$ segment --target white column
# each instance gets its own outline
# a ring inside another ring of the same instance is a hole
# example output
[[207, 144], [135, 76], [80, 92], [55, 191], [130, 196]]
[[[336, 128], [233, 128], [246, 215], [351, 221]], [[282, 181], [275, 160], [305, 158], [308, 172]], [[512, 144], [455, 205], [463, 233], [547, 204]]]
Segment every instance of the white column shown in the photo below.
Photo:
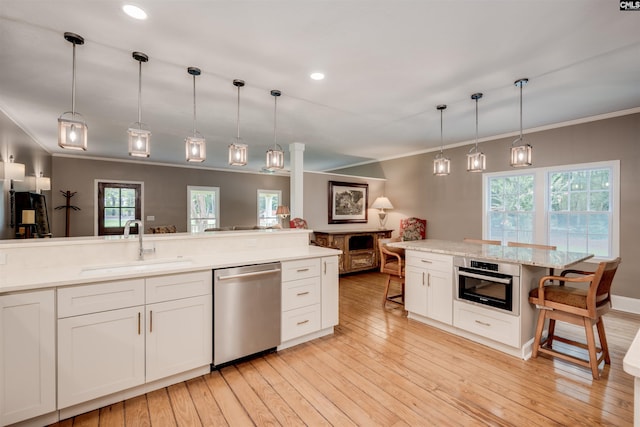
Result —
[[290, 210], [291, 214], [290, 218], [304, 218], [303, 207], [304, 193], [303, 188], [304, 154], [305, 144], [296, 142], [289, 144], [291, 170], [290, 175]]

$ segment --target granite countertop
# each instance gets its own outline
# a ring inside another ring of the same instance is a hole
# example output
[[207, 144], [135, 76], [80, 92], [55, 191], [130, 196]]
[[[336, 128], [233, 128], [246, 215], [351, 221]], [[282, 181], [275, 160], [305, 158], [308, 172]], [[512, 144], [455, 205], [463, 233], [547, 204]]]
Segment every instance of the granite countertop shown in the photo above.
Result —
[[527, 248], [450, 241], [433, 239], [404, 241], [388, 243], [389, 246], [419, 251], [466, 257], [507, 262], [525, 265], [558, 269], [563, 269], [593, 257], [594, 254], [574, 252], [568, 252]]

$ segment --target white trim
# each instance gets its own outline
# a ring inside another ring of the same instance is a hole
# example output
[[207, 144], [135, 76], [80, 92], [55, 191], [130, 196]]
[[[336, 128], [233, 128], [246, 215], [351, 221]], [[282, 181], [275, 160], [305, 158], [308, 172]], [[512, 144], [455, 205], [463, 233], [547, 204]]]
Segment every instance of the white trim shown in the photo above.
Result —
[[638, 299], [627, 297], [615, 295], [611, 295], [612, 309], [619, 311], [636, 314], [640, 314], [640, 299]]
[[98, 236], [99, 230], [99, 224], [98, 201], [98, 189], [99, 183], [106, 183], [127, 184], [140, 185], [140, 198], [141, 218], [138, 218], [143, 222], [143, 226], [140, 232], [144, 233], [144, 217], [145, 219], [144, 210], [144, 181], [133, 181], [121, 180], [105, 179], [95, 178], [94, 181], [94, 236]]

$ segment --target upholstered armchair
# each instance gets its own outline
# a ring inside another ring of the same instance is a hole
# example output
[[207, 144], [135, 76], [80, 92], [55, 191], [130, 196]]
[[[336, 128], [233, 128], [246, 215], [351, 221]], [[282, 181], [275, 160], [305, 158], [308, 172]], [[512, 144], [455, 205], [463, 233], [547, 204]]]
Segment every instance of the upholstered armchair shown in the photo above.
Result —
[[406, 218], [400, 221], [400, 230], [399, 234], [402, 241], [419, 240], [426, 239], [427, 220], [414, 217]]

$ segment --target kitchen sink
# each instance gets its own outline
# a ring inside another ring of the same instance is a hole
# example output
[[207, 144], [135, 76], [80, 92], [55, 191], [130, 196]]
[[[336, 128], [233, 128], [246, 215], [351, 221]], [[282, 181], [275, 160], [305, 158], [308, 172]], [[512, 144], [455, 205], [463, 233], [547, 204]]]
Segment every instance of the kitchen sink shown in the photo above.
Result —
[[189, 266], [193, 264], [193, 261], [189, 259], [179, 258], [172, 258], [168, 259], [157, 259], [145, 261], [138, 261], [129, 263], [104, 266], [83, 268], [79, 274], [83, 276], [100, 276], [116, 274], [136, 273], [158, 271]]

